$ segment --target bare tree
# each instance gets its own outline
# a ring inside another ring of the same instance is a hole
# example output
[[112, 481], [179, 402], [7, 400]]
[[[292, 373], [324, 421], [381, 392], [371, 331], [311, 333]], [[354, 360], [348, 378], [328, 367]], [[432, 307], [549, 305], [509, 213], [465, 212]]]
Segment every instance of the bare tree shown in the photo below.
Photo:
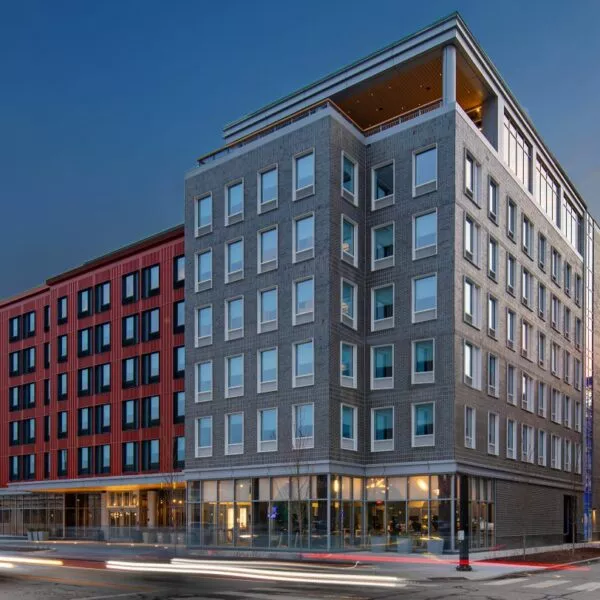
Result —
[[306, 451], [314, 446], [314, 430], [313, 419], [309, 423], [303, 410], [298, 410], [299, 406], [295, 406], [293, 439], [294, 457], [293, 474], [291, 478], [291, 487], [290, 502], [292, 525], [292, 533], [296, 536], [292, 544], [302, 547], [304, 543], [305, 534], [308, 541], [308, 502], [310, 498], [310, 477], [306, 471]]

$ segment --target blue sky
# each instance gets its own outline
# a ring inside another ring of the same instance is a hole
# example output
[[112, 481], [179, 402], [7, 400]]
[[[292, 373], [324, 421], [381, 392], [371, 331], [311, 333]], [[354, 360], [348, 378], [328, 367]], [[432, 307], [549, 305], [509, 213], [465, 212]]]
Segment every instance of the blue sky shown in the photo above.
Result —
[[378, 0], [375, 4], [355, 1], [254, 2], [230, 0], [226, 2], [131, 0], [97, 2], [0, 0], [0, 273], [0, 298], [35, 285], [48, 277], [112, 249], [183, 221], [183, 175], [197, 156], [222, 145], [221, 128], [225, 124], [458, 9], [586, 200], [595, 216], [600, 219], [600, 120], [597, 116], [600, 82], [598, 67], [600, 2], [511, 1], [506, 3]]

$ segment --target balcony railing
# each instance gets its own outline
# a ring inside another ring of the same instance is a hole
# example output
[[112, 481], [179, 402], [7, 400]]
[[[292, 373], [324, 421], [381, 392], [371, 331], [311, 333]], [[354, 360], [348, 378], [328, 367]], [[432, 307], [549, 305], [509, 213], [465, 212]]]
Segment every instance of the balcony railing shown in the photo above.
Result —
[[422, 106], [391, 118], [381, 123], [368, 128], [363, 131], [363, 133], [366, 137], [374, 135], [397, 125], [411, 120], [436, 109], [442, 107], [442, 99], [440, 98]]

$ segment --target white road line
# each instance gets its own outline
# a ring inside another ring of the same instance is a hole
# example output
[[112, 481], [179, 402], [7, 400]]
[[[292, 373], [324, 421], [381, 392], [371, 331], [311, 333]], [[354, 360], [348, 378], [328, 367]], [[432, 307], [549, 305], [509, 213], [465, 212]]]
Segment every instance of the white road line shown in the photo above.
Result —
[[[236, 600], [273, 600], [280, 596], [277, 589], [275, 593], [267, 594], [249, 592], [233, 591], [223, 591], [213, 592], [221, 596], [230, 596], [236, 598]], [[314, 598], [316, 600], [322, 598], [322, 596], [294, 596], [285, 594], [285, 600], [310, 600], [310, 598]]]
[[518, 583], [523, 583], [524, 579], [520, 577], [521, 578], [514, 578], [498, 580], [484, 583], [483, 585], [490, 586], [501, 586]]
[[590, 583], [583, 584], [570, 588], [569, 587], [569, 591], [573, 591], [577, 592], [582, 591], [586, 591], [591, 592], [600, 589], [600, 583], [596, 582], [588, 582]]
[[142, 592], [131, 592], [130, 593], [114, 594], [108, 595], [94, 596], [81, 598], [78, 600], [104, 600], [123, 597], [141, 595], [144, 593]]
[[530, 588], [541, 589], [553, 587], [566, 584], [571, 582], [569, 580], [555, 579], [547, 580], [523, 586], [526, 588]]

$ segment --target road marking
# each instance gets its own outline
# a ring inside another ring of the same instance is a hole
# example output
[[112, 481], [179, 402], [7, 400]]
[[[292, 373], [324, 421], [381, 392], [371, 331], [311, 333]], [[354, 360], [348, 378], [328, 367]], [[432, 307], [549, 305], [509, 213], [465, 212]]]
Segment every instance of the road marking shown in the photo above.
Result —
[[81, 600], [105, 600], [111, 598], [115, 598], [131, 596], [137, 595], [139, 594], [135, 592], [131, 592], [129, 593], [117, 594], [113, 595], [91, 596], [78, 599]]
[[[267, 594], [247, 592], [233, 591], [219, 591], [214, 593], [223, 596], [235, 597], [238, 600], [246, 599], [261, 600], [273, 600], [279, 596], [279, 594]], [[294, 596], [285, 594], [285, 600], [309, 600], [309, 598], [322, 598], [322, 596], [312, 596], [310, 597], [305, 595], [301, 596]], [[86, 600], [85, 598], [80, 600]]]
[[599, 589], [600, 589], [600, 583], [596, 582], [590, 582], [585, 584], [584, 584], [573, 587], [568, 590], [571, 591], [577, 591], [575, 592], [584, 591], [595, 591]]
[[543, 589], [566, 584], [571, 582], [569, 580], [555, 579], [552, 580], [547, 580], [539, 582], [532, 584], [526, 585], [523, 587], [528, 588]]
[[505, 579], [489, 582], [484, 583], [483, 585], [490, 586], [502, 586], [517, 583], [521, 583], [525, 580], [522, 578], [511, 578], [509, 579]]

